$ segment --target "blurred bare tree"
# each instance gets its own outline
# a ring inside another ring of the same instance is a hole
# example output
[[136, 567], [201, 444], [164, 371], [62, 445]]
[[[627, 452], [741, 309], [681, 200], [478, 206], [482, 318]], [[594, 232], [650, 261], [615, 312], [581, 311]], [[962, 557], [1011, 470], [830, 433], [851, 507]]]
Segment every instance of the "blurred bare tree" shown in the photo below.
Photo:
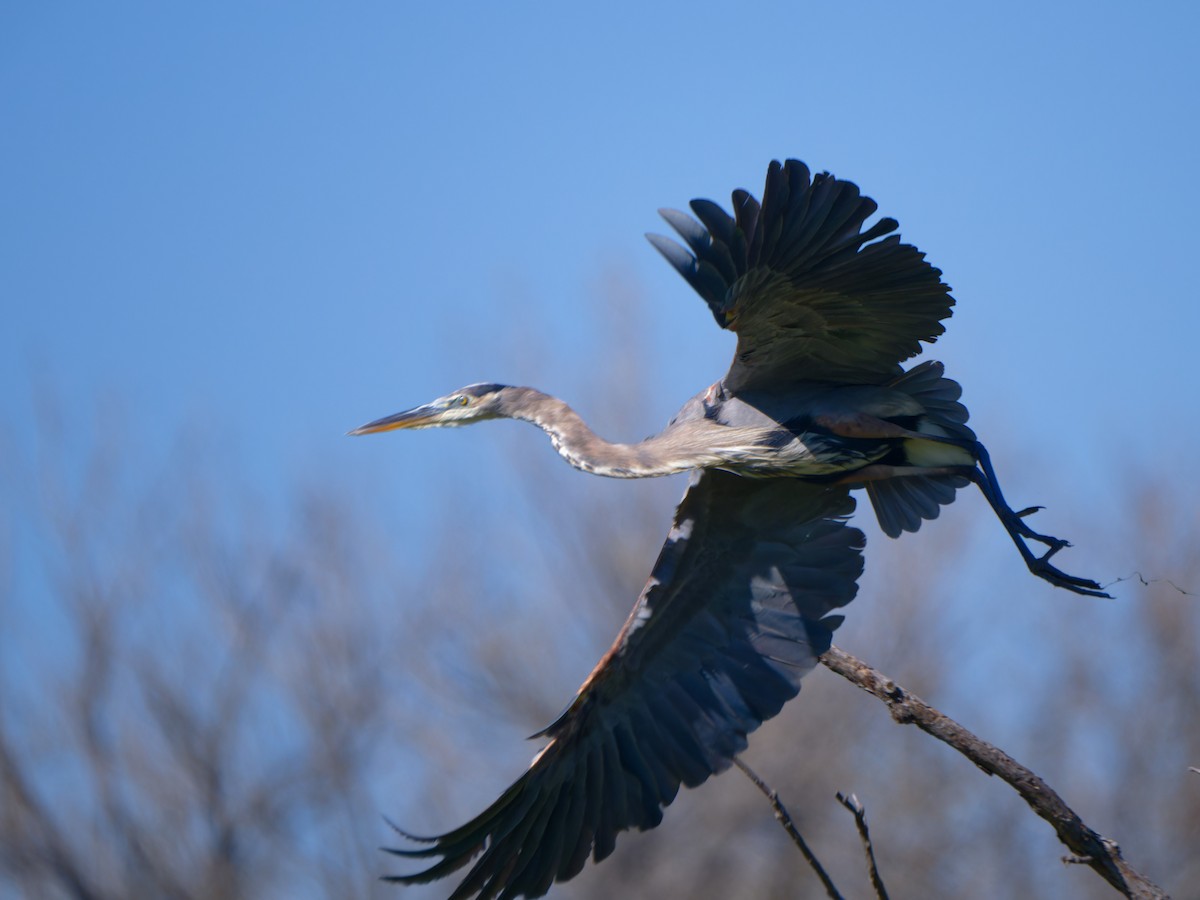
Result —
[[[414, 570], [390, 551], [396, 541], [347, 485], [302, 486], [285, 500], [258, 497], [202, 437], [190, 434], [157, 470], [146, 471], [102, 408], [87, 446], [70, 443], [47, 395], [35, 454], [0, 454], [10, 518], [1, 534], [0, 785], [0, 893], [34, 897], [359, 897], [395, 895], [375, 878], [403, 866], [374, 849], [390, 841], [381, 813], [419, 832], [447, 828], [475, 813], [518, 774], [536, 748], [519, 740], [554, 717], [614, 635], [658, 551], [680, 482], [620, 483], [587, 478], [558, 463], [539, 436], [516, 427], [494, 438], [495, 499], [485, 503], [448, 483], [423, 568]], [[918, 534], [893, 543], [872, 532], [867, 577], [838, 640], [1033, 767], [1103, 833], [1120, 840], [1134, 865], [1181, 897], [1200, 881], [1200, 758], [1200, 600], [1166, 583], [1128, 583], [1112, 604], [1035, 590], [1018, 564], [1010, 581], [984, 574], [972, 547], [991, 520], [964, 497]], [[783, 794], [805, 835], [847, 896], [869, 894], [853, 822], [833, 794], [854, 791], [866, 805], [884, 878], [894, 897], [1103, 897], [1111, 891], [1088, 870], [1060, 864], [1063, 848], [1012, 792], [920, 733], [895, 726], [879, 703], [819, 669], [793, 704], [752, 738], [747, 760]], [[555, 891], [561, 897], [817, 897], [823, 893], [755, 789], [735, 772], [679, 796], [658, 830], [623, 837], [616, 855]], [[1194, 515], [1200, 490], [1129, 475], [1105, 521], [1122, 527], [1108, 535], [1084, 520], [1066, 531], [1193, 591], [1200, 583]], [[633, 421], [610, 398], [651, 383], [633, 289], [608, 278], [596, 357], [562, 364], [612, 377], [579, 405], [604, 430], [620, 436], [653, 430], [657, 423]], [[446, 884], [405, 893], [408, 897], [443, 896]]]

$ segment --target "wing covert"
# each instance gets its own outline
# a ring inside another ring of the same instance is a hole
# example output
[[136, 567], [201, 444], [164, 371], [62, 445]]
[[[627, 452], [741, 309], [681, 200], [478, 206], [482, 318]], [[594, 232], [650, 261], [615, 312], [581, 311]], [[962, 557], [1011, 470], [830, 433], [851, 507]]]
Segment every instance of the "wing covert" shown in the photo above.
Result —
[[655, 827], [682, 784], [691, 787], [724, 770], [746, 746], [746, 736], [799, 691], [800, 680], [828, 647], [841, 617], [829, 614], [854, 598], [862, 568], [863, 534], [844, 521], [855, 505], [846, 488], [818, 486], [791, 479], [753, 480], [711, 469], [694, 474], [649, 581], [613, 645], [583, 684], [569, 708], [541, 734], [551, 739], [527, 770], [492, 806], [462, 828], [434, 837], [405, 836], [428, 846], [389, 851], [399, 856], [437, 861], [420, 873], [389, 878], [404, 883], [433, 881], [475, 861], [451, 898], [537, 896], [579, 872], [590, 854], [599, 862], [612, 852], [619, 831]]
[[896, 220], [885, 217], [863, 231], [864, 222], [878, 209], [875, 201], [861, 195], [856, 185], [823, 172], [811, 178], [807, 167], [795, 159], [782, 164], [773, 160], [768, 171], [761, 204], [745, 190], [733, 192], [733, 217], [712, 201], [695, 199], [690, 205], [699, 223], [680, 211], [659, 210], [688, 248], [652, 234], [649, 240], [705, 300], [719, 325], [738, 334], [737, 352], [726, 382], [734, 390], [810, 380], [879, 384], [900, 374], [899, 363], [920, 352], [920, 341], [933, 342], [945, 329], [939, 322], [949, 315], [954, 302], [939, 270], [927, 262], [922, 252], [889, 234], [899, 228]]

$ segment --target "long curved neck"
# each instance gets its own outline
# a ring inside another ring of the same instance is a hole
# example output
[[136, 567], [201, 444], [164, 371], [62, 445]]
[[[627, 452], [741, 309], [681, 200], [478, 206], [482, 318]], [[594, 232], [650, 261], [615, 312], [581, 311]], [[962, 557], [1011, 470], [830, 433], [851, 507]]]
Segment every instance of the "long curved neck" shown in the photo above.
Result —
[[672, 448], [678, 441], [667, 441], [665, 433], [635, 444], [611, 443], [596, 435], [577, 413], [563, 401], [534, 389], [525, 387], [511, 387], [504, 390], [498, 410], [501, 415], [530, 422], [547, 433], [556, 451], [571, 465], [584, 471], [605, 476], [623, 478], [655, 477], [687, 470], [705, 464], [687, 453], [688, 448]]

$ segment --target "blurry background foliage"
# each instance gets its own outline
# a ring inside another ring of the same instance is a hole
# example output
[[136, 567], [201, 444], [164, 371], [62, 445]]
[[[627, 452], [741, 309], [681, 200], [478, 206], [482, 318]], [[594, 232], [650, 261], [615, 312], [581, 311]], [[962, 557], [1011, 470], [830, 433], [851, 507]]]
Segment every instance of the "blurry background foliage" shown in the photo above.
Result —
[[[293, 484], [280, 502], [264, 500], [199, 432], [181, 436], [161, 470], [138, 470], [119, 407], [95, 404], [84, 429], [64, 429], [62, 399], [46, 391], [33, 456], [5, 454], [5, 490], [15, 519], [5, 542], [4, 680], [0, 685], [0, 883], [25, 896], [383, 896], [377, 874], [400, 869], [373, 849], [392, 840], [381, 814], [420, 832], [443, 828], [474, 814], [518, 774], [536, 748], [521, 738], [553, 718], [615, 634], [658, 549], [680, 481], [613, 482], [582, 476], [560, 463], [536, 431], [503, 426], [448, 437], [479, 442], [492, 496], [481, 504], [470, 482], [448, 473], [430, 510], [411, 510], [424, 549], [415, 563], [394, 552], [397, 536], [379, 521], [379, 498], [347, 478]], [[1199, 776], [1187, 773], [1200, 747], [1200, 619], [1195, 600], [1164, 584], [1119, 584], [1115, 602], [1075, 598], [1033, 582], [974, 492], [966, 492], [939, 520], [900, 541], [888, 541], [860, 514], [869, 535], [867, 574], [837, 640], [1031, 766], [1096, 828], [1121, 841], [1133, 864], [1176, 891], [1200, 879], [1194, 837], [1200, 830]], [[1008, 788], [916, 731], [895, 726], [880, 704], [819, 668], [794, 703], [753, 737], [747, 759], [782, 792], [814, 848], [850, 894], [866, 891], [852, 820], [833, 799], [835, 790], [852, 791], [867, 803], [882, 871], [894, 896], [1107, 896], [1108, 890], [1091, 872], [1059, 863], [1063, 849]], [[556, 890], [560, 896], [820, 896], [819, 887], [751, 784], [734, 772], [679, 797], [656, 832], [622, 837], [614, 857]], [[1103, 524], [1066, 509], [1053, 518], [1098, 556], [1131, 554], [1141, 569], [1195, 587], [1200, 577], [1190, 526], [1197, 492], [1136, 471]], [[632, 389], [647, 373], [632, 288], [610, 279], [602, 296], [627, 308], [581, 369], [611, 368]], [[602, 395], [586, 391], [583, 402], [611, 433], [634, 434], [639, 426]], [[1021, 454], [1001, 442], [993, 451], [1008, 471], [1021, 470]], [[32, 581], [47, 605], [31, 610], [14, 591]], [[411, 895], [441, 896], [444, 884]]]

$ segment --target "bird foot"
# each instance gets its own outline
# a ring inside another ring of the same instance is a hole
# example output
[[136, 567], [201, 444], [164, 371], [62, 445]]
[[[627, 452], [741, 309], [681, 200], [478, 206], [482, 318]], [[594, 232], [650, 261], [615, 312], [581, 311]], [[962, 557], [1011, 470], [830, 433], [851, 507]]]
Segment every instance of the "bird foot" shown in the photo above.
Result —
[[[1009, 525], [1010, 535], [1020, 550], [1030, 572], [1054, 585], [1085, 595], [1109, 598], [1098, 583], [1093, 580], [1070, 575], [1053, 566], [1049, 561], [1063, 548], [1072, 546], [1070, 542], [1063, 539], [1038, 534], [1027, 527], [1023, 527], [1019, 517], [1015, 516], [1011, 519], [1004, 517], [1004, 521]], [[1049, 548], [1039, 557], [1034, 556], [1022, 538], [1039, 541]]]
[[1033, 530], [1023, 519], [1045, 508], [1041, 506], [1031, 506], [1016, 512], [1009, 510], [1002, 517], [1011, 532], [1032, 541], [1036, 541], [1050, 548], [1043, 559], [1047, 559], [1055, 553], [1064, 548], [1072, 546], [1069, 541], [1052, 536], [1044, 535]]
[[1049, 563], [1049, 559], [1067, 542], [1063, 542], [1060, 546], [1051, 547], [1043, 556], [1027, 560], [1028, 569], [1035, 575], [1056, 586], [1067, 589], [1079, 594], [1111, 599], [1111, 595], [1102, 590], [1101, 586], [1093, 580], [1070, 575], [1061, 571]]
[[[1068, 575], [1051, 564], [1050, 559], [1062, 549], [1072, 545], [1069, 541], [1034, 531], [1025, 521], [1027, 517], [1040, 510], [1041, 506], [1032, 506], [1015, 511], [1006, 503], [1000, 490], [985, 448], [976, 442], [975, 450], [979, 463], [979, 468], [968, 474], [981, 489], [1020, 552], [1030, 572], [1055, 586], [1064, 588], [1083, 595], [1110, 598], [1094, 580]], [[1048, 549], [1039, 557], [1034, 555], [1025, 541], [1034, 541], [1043, 545]]]

